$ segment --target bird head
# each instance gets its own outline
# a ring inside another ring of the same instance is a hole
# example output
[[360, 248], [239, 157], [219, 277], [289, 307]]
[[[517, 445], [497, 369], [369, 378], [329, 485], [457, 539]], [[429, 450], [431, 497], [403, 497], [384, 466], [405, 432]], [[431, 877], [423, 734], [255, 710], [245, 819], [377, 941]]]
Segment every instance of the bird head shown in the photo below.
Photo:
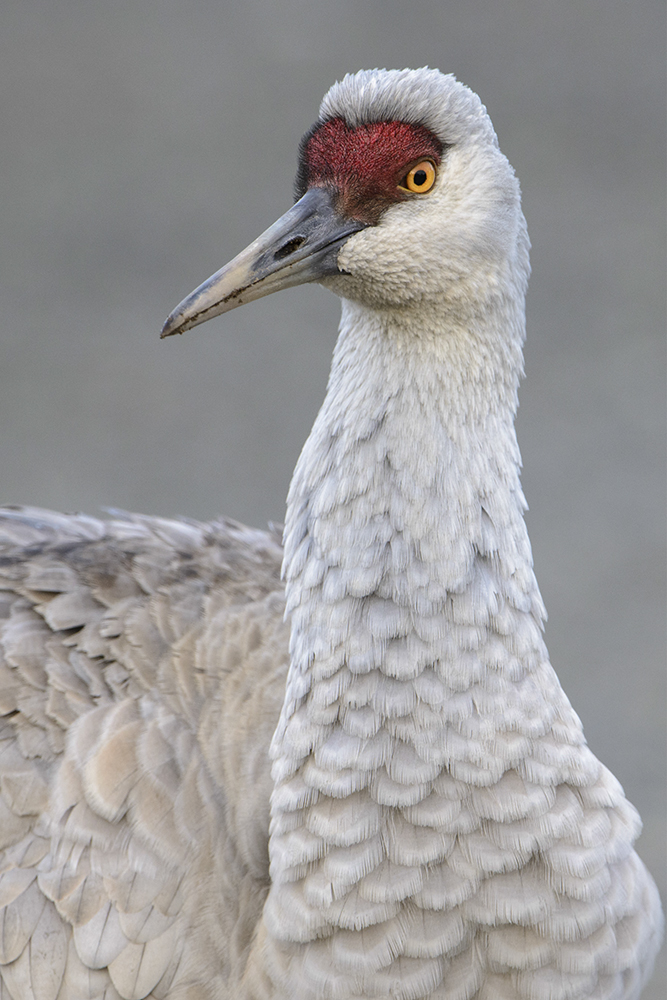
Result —
[[430, 302], [456, 310], [463, 303], [498, 294], [512, 276], [522, 294], [528, 277], [527, 240], [516, 175], [499, 149], [490, 119], [476, 94], [450, 76], [425, 68], [399, 71], [373, 70], [349, 75], [330, 89], [322, 103], [318, 120], [301, 141], [296, 187], [297, 203], [239, 255], [190, 294], [168, 317], [161, 336], [180, 333], [224, 312], [285, 287], [318, 280], [342, 297], [375, 309], [402, 308]]

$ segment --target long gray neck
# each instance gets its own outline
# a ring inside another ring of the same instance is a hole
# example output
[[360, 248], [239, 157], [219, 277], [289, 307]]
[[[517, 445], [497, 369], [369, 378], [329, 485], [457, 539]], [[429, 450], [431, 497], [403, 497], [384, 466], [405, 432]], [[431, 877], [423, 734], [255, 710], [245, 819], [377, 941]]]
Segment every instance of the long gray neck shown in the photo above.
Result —
[[[292, 674], [317, 676], [353, 658], [359, 671], [386, 664], [388, 650], [432, 619], [451, 618], [451, 600], [461, 601], [481, 572], [509, 598], [524, 602], [526, 594], [537, 597], [530, 546], [523, 519], [525, 504], [519, 481], [520, 458], [514, 428], [523, 333], [521, 318], [494, 314], [493, 320], [429, 329], [422, 309], [417, 327], [409, 312], [376, 313], [344, 301], [340, 336], [336, 347], [326, 398], [295, 469], [288, 499], [284, 567], [288, 607], [292, 614]], [[414, 660], [410, 656], [395, 669], [414, 671]], [[491, 599], [475, 593], [476, 606], [486, 607]], [[442, 650], [430, 645], [425, 655], [439, 657]], [[533, 610], [542, 614], [539, 598]]]
[[[379, 948], [396, 955], [396, 920], [404, 933], [415, 904], [423, 908], [424, 880], [455, 842], [444, 810], [438, 806], [430, 819], [423, 811], [451, 787], [489, 786], [511, 765], [511, 752], [497, 736], [499, 722], [487, 703], [546, 657], [541, 636], [543, 608], [533, 573], [519, 478], [519, 456], [513, 424], [523, 334], [521, 302], [445, 329], [421, 309], [419, 326], [407, 312], [377, 313], [344, 301], [342, 324], [325, 401], [297, 465], [288, 498], [284, 569], [291, 622], [291, 662], [283, 711], [272, 749], [274, 783], [270, 847], [272, 886], [263, 918], [274, 983], [289, 996], [289, 977], [298, 968], [300, 997], [306, 982], [328, 974], [369, 975], [369, 927]], [[353, 938], [364, 927], [366, 938], [355, 959]], [[412, 955], [409, 940], [397, 954]]]

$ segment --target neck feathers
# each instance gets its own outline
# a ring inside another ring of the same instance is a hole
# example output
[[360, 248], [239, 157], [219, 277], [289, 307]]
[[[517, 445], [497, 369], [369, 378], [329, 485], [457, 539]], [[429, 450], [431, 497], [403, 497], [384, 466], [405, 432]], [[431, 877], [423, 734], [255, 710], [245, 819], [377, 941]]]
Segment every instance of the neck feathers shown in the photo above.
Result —
[[325, 401], [297, 464], [288, 499], [284, 568], [290, 611], [312, 600], [319, 605], [382, 598], [418, 617], [441, 611], [448, 594], [462, 593], [479, 558], [494, 564], [495, 574], [510, 581], [520, 567], [530, 570], [531, 554], [523, 519], [525, 504], [519, 481], [520, 458], [514, 428], [523, 331], [518, 323], [511, 340], [485, 328], [464, 332], [456, 325], [446, 331], [423, 322], [413, 330], [410, 315], [383, 315], [346, 302]]
[[[428, 983], [440, 967], [423, 949], [442, 955], [463, 946], [463, 923], [443, 920], [441, 910], [471, 896], [478, 882], [474, 866], [463, 857], [456, 835], [466, 826], [466, 798], [472, 786], [483, 796], [527, 751], [521, 724], [529, 714], [533, 735], [547, 730], [561, 704], [537, 694], [529, 676], [547, 661], [540, 630], [544, 611], [533, 573], [519, 481], [519, 457], [513, 425], [522, 336], [520, 322], [507, 343], [497, 330], [437, 331], [425, 325], [411, 330], [406, 315], [392, 318], [346, 303], [327, 396], [297, 466], [288, 499], [284, 570], [291, 621], [291, 663], [284, 707], [272, 748], [274, 782], [270, 849], [272, 885], [264, 916], [275, 980], [283, 980], [282, 961], [314, 983], [334, 969], [356, 983], [401, 959]], [[439, 944], [423, 945], [426, 927]]]

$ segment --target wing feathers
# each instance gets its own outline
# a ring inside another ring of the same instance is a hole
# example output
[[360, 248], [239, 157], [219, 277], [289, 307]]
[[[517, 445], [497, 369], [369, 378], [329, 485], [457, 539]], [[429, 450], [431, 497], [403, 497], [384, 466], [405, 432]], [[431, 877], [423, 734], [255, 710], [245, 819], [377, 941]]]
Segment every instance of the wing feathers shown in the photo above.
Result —
[[21, 817], [17, 815], [12, 811], [7, 802], [0, 798], [0, 850], [16, 843], [30, 830], [32, 823], [28, 817]]
[[[280, 710], [287, 659], [280, 566], [281, 550], [274, 537], [227, 522], [208, 525], [124, 516], [110, 522], [33, 510], [0, 511], [0, 766], [0, 1000], [124, 1000], [209, 995], [215, 976], [247, 950], [266, 894], [268, 819], [268, 745]], [[213, 923], [199, 902], [206, 897], [231, 900]], [[231, 658], [224, 653], [231, 635], [242, 643]]]
[[133, 913], [119, 912], [120, 925], [123, 932], [130, 941], [139, 944], [144, 944], [162, 935], [175, 921], [177, 915], [165, 915], [156, 907], [150, 904], [142, 910]]
[[37, 925], [31, 935], [28, 947], [30, 982], [35, 1000], [56, 1000], [60, 987], [67, 960], [68, 942], [69, 935], [54, 907], [51, 903], [47, 903], [44, 907]]
[[84, 964], [94, 969], [101, 969], [109, 965], [121, 952], [126, 946], [128, 941], [122, 931], [118, 912], [109, 901], [86, 923], [74, 927], [73, 935], [77, 953]]
[[109, 966], [109, 973], [116, 989], [125, 1000], [141, 1000], [148, 995], [163, 977], [171, 964], [178, 941], [178, 927], [171, 927], [162, 934], [145, 943], [130, 943]]
[[35, 880], [17, 897], [0, 911], [0, 964], [11, 963], [21, 954], [38, 923], [47, 902], [38, 887]]
[[0, 910], [12, 903], [21, 895], [36, 878], [36, 872], [30, 868], [26, 869], [13, 868], [0, 875]]

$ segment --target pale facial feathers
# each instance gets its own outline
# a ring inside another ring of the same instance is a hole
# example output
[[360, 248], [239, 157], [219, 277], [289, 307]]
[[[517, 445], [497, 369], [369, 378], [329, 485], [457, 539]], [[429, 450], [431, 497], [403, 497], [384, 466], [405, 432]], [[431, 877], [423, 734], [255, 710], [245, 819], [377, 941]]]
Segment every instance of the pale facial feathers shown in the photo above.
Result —
[[411, 71], [371, 71], [349, 76], [330, 90], [321, 104], [320, 119], [341, 115], [350, 125], [394, 119], [427, 125], [445, 146], [435, 187], [427, 196], [390, 207], [377, 225], [350, 237], [339, 254], [339, 267], [353, 277], [327, 279], [325, 283], [344, 298], [353, 298], [378, 309], [413, 303], [424, 309], [428, 303], [438, 303], [437, 325], [441, 328], [447, 314], [468, 323], [476, 312], [496, 308], [498, 300], [514, 285], [517, 298], [522, 302], [529, 274], [528, 237], [520, 203], [519, 185], [512, 168], [498, 147], [494, 129], [479, 98], [454, 78], [433, 70]]

